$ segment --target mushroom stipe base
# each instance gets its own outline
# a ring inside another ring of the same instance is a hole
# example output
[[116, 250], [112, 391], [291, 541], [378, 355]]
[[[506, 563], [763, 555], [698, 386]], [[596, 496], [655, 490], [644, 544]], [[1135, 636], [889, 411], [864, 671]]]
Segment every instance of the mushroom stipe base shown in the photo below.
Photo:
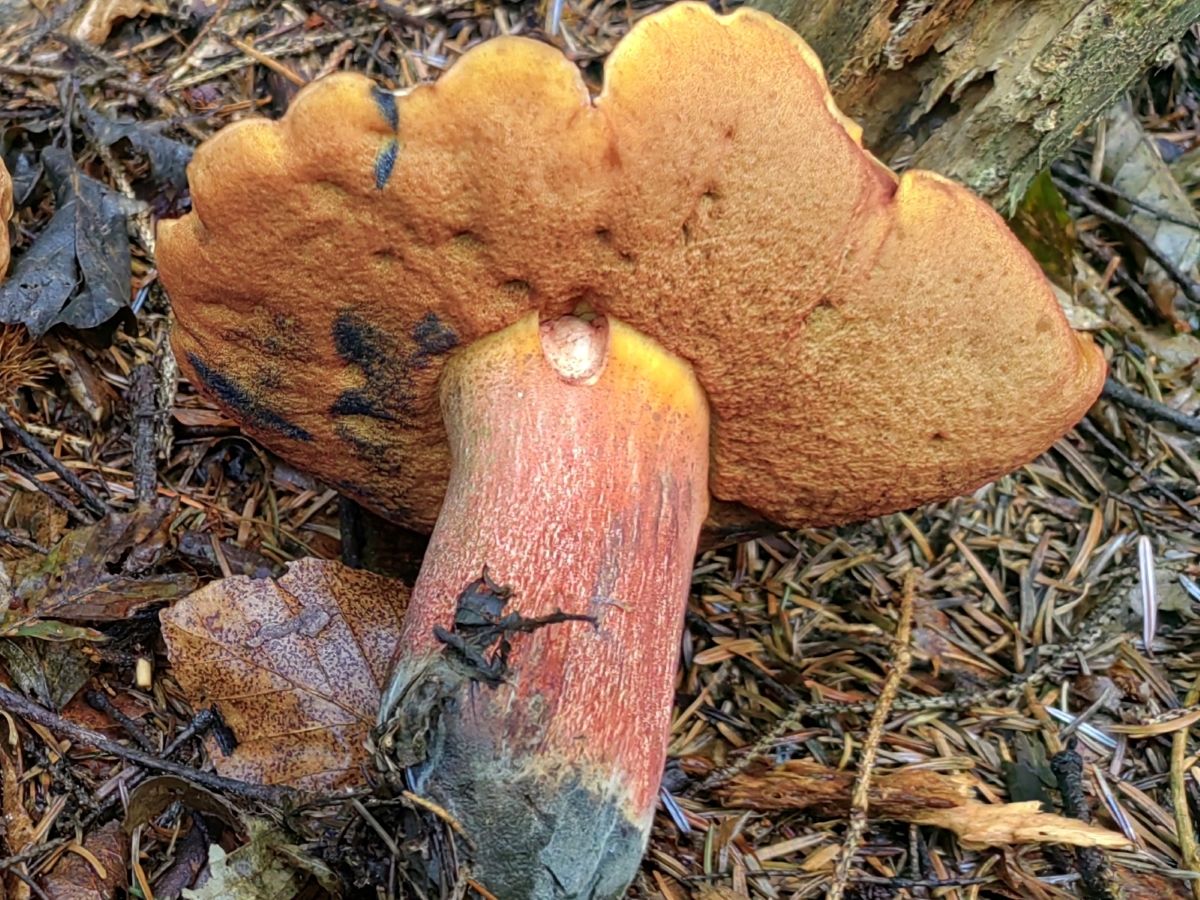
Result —
[[[709, 409], [689, 364], [614, 318], [539, 320], [531, 315], [455, 354], [442, 377], [441, 402], [453, 458], [449, 489], [408, 608], [395, 673], [383, 699], [379, 743], [395, 769], [407, 768], [415, 788], [448, 810], [462, 825], [470, 842], [474, 877], [500, 898], [618, 897], [635, 874], [651, 823], [667, 745], [680, 634], [696, 545], [708, 506]], [[484, 572], [512, 590], [504, 612], [537, 619], [561, 612], [589, 620], [559, 622], [509, 636], [511, 648], [502, 684], [473, 672], [434, 633], [455, 621], [459, 596]]]

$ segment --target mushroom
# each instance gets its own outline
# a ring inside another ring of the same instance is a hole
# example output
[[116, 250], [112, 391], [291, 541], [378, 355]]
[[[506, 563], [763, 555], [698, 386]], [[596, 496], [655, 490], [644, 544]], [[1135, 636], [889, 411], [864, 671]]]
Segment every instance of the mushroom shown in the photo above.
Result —
[[[577, 67], [553, 47], [524, 38], [502, 37], [473, 48], [437, 83], [394, 94], [347, 73], [307, 86], [281, 121], [239, 121], [199, 148], [190, 168], [194, 212], [159, 227], [159, 267], [178, 315], [173, 344], [185, 372], [267, 446], [394, 520], [434, 531], [404, 624], [400, 657], [382, 709], [380, 739], [407, 768], [410, 785], [447, 809], [473, 840], [475, 876], [498, 897], [619, 896], [644, 850], [665, 755], [682, 618], [698, 535], [758, 517], [788, 527], [849, 522], [965, 493], [1034, 458], [1066, 431], [1097, 398], [1106, 368], [1100, 351], [1070, 329], [1038, 267], [991, 209], [960, 187], [925, 171], [896, 176], [860, 146], [861, 130], [834, 107], [818, 59], [796, 34], [756, 10], [722, 15], [687, 1], [642, 19], [608, 58], [602, 92], [591, 97]], [[579, 618], [535, 626], [560, 611]]]
[[2, 159], [0, 159], [0, 280], [6, 274], [10, 256], [9, 238], [7, 228], [8, 221], [12, 218], [14, 211], [14, 203], [12, 182], [11, 177]]

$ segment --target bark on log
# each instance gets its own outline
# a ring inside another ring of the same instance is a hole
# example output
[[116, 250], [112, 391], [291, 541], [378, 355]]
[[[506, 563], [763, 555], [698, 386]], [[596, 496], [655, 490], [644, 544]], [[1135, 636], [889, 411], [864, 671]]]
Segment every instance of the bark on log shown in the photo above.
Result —
[[1171, 43], [1200, 18], [1200, 0], [832, 0], [750, 0], [795, 28], [820, 54], [841, 109], [863, 124], [865, 144], [895, 167], [912, 166], [935, 170], [966, 184], [1004, 210], [1017, 201], [1034, 175], [1063, 152], [1094, 117], [1105, 110], [1149, 66], [1172, 59]]

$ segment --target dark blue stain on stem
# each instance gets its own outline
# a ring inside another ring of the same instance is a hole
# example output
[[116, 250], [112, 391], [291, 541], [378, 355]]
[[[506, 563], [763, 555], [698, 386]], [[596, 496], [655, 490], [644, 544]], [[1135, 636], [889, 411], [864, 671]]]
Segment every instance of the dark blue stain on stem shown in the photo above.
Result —
[[250, 426], [275, 432], [290, 439], [311, 442], [314, 438], [308, 431], [289, 421], [285, 417], [261, 403], [252, 392], [227, 376], [213, 369], [192, 353], [187, 353], [188, 360], [199, 378], [218, 400]]

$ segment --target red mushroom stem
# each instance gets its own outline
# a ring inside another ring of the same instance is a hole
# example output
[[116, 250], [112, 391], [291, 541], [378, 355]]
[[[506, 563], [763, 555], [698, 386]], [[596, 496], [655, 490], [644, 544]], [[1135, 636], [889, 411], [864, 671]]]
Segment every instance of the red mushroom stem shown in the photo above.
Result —
[[497, 687], [468, 678], [441, 707], [429, 734], [426, 761], [410, 770], [417, 788], [447, 808], [474, 841], [475, 876], [498, 897], [619, 896], [633, 875], [643, 853], [665, 758], [682, 621], [696, 545], [708, 504], [709, 413], [706, 400], [688, 364], [617, 320], [568, 318], [541, 324], [532, 316], [465, 349], [448, 364], [440, 390], [453, 461], [449, 486], [408, 611], [400, 644], [404, 653], [384, 701], [384, 720], [419, 683], [453, 684], [443, 662], [454, 653], [433, 632], [451, 627], [460, 593], [486, 569], [491, 579], [513, 591], [504, 612], [533, 618], [563, 612], [594, 617], [595, 623], [568, 621], [513, 635], [505, 683]]

